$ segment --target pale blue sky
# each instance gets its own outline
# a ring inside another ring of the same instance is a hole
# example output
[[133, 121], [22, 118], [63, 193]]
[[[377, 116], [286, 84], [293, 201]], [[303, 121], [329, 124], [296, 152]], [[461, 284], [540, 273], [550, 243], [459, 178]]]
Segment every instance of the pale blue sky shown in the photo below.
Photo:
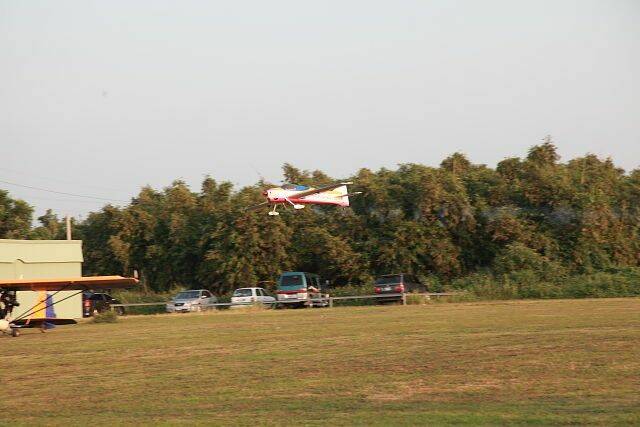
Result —
[[[205, 173], [245, 186], [258, 180], [256, 170], [272, 181], [281, 180], [280, 167], [286, 160], [302, 168], [319, 168], [336, 177], [349, 175], [364, 167], [376, 169], [413, 161], [435, 166], [450, 153], [462, 150], [474, 162], [494, 165], [506, 156], [524, 156], [529, 147], [551, 133], [565, 159], [588, 152], [611, 157], [627, 170], [640, 167], [640, 0], [576, 1], [292, 1], [0, 1], [0, 142], [2, 150], [0, 180], [105, 198], [128, 200], [145, 183], [159, 188], [180, 177], [197, 189]], [[0, 183], [1, 187], [35, 205], [39, 214], [47, 207], [76, 216], [99, 208], [104, 202], [28, 190]]]

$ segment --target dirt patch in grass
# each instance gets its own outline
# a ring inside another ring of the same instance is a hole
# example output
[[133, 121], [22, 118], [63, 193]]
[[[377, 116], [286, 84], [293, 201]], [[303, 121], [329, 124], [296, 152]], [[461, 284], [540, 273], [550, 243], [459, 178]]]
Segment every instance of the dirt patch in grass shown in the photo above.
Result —
[[384, 393], [374, 393], [368, 396], [369, 399], [376, 401], [409, 401], [420, 395], [432, 395], [451, 394], [492, 390], [499, 388], [501, 384], [497, 381], [492, 379], [488, 379], [482, 382], [458, 384], [449, 384], [431, 385], [426, 380], [420, 379], [408, 382], [403, 382], [396, 384], [392, 392]]

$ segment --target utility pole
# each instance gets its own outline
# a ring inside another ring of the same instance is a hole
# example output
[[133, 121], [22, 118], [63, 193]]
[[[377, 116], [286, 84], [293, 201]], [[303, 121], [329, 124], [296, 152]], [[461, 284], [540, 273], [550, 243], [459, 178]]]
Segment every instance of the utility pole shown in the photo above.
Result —
[[66, 239], [68, 240], [72, 240], [71, 226], [71, 222], [70, 217], [67, 213], [66, 218]]

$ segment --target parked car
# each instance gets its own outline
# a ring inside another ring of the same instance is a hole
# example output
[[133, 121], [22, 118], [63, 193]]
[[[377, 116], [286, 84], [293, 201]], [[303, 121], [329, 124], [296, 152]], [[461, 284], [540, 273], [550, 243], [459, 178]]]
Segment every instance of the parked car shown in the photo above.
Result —
[[[97, 313], [101, 313], [110, 310], [112, 304], [121, 304], [121, 302], [106, 293], [95, 293], [88, 291], [82, 293], [82, 307], [83, 317], [89, 317]], [[125, 307], [115, 307], [116, 314], [121, 315], [125, 314]]]
[[277, 280], [277, 290], [276, 292], [278, 301], [287, 302], [286, 307], [319, 306], [327, 306], [328, 302], [324, 301], [320, 302], [314, 302], [308, 300], [321, 298], [322, 292], [326, 291], [326, 287], [322, 283], [320, 276], [314, 273], [302, 272], [283, 272]]
[[235, 290], [233, 294], [231, 299], [231, 303], [234, 304], [232, 307], [240, 307], [253, 304], [254, 303], [259, 303], [268, 304], [273, 303], [277, 300], [273, 296], [269, 295], [265, 289], [257, 287], [250, 287], [248, 288], [240, 288]]
[[[427, 287], [418, 280], [414, 275], [401, 273], [399, 274], [395, 274], [383, 275], [376, 278], [374, 285], [374, 290], [375, 294], [397, 294], [417, 292], [427, 292]], [[387, 298], [377, 298], [377, 302], [382, 303], [395, 301], [399, 301], [403, 298], [400, 296], [391, 296]]]
[[210, 305], [219, 302], [216, 296], [212, 295], [210, 291], [203, 289], [197, 290], [180, 291], [170, 302], [166, 304], [166, 311], [170, 313], [177, 312], [192, 312], [201, 311], [214, 308], [214, 306]]

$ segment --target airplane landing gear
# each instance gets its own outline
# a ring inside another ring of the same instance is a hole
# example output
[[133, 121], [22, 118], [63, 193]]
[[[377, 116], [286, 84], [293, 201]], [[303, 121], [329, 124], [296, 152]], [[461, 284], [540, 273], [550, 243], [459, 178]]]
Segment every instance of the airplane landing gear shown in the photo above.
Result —
[[278, 216], [279, 214], [279, 212], [277, 212], [277, 204], [274, 204], [273, 209], [274, 210], [269, 211], [268, 214], [270, 216]]
[[296, 204], [292, 202], [289, 198], [285, 198], [286, 202], [290, 204], [295, 210], [299, 210], [304, 208], [305, 206], [301, 204]]

